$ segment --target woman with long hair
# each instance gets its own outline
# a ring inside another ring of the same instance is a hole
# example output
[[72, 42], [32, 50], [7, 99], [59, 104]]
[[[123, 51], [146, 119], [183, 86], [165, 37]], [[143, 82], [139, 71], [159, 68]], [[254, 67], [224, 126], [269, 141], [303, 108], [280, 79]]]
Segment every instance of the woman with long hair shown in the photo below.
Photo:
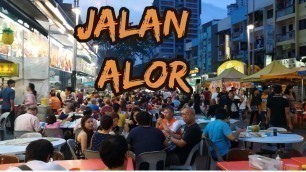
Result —
[[78, 144], [81, 151], [79, 152], [82, 152], [90, 147], [92, 137], [94, 133], [94, 129], [93, 118], [91, 116], [87, 115], [85, 116], [83, 116], [81, 120], [81, 126], [82, 130], [77, 137], [77, 144]]
[[297, 117], [295, 117], [296, 112], [295, 103], [296, 99], [295, 94], [293, 91], [293, 85], [289, 84], [290, 85], [287, 85], [285, 90], [284, 93], [284, 98], [288, 100], [290, 112], [293, 123], [296, 123], [297, 121]]
[[26, 90], [27, 92], [25, 96], [24, 104], [27, 106], [33, 105], [37, 105], [37, 93], [35, 89], [35, 85], [33, 83], [29, 83], [29, 84]]
[[131, 114], [129, 118], [129, 119], [125, 125], [125, 129], [124, 127], [125, 132], [128, 132], [134, 128], [138, 126], [136, 119], [136, 115], [140, 112], [142, 111], [138, 108], [136, 107], [134, 107], [131, 112]]

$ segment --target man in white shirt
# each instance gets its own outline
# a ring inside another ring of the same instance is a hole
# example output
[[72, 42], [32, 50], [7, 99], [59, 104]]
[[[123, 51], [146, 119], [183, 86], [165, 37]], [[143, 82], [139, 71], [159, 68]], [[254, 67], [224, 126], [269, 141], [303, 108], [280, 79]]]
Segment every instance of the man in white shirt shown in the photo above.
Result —
[[66, 171], [66, 169], [58, 164], [57, 164], [53, 162], [49, 162], [54, 150], [53, 146], [51, 142], [45, 139], [38, 139], [40, 140], [33, 141], [27, 146], [26, 151], [25, 161], [26, 163], [22, 165], [8, 169], [8, 171], [61, 171]]
[[26, 113], [17, 117], [15, 121], [14, 130], [17, 131], [31, 131], [38, 132], [42, 129], [41, 128], [39, 120], [36, 115], [37, 115], [38, 110], [37, 107], [38, 106], [33, 105], [29, 106]]
[[156, 127], [163, 131], [167, 132], [176, 133], [180, 135], [181, 133], [181, 129], [180, 131], [181, 126], [180, 122], [173, 117], [174, 115], [174, 109], [172, 107], [168, 106], [169, 107], [164, 108], [163, 115], [164, 113], [164, 119], [161, 118], [157, 119]]
[[217, 98], [220, 91], [220, 87], [217, 87], [216, 90], [216, 92], [213, 92], [211, 98], [211, 99], [215, 99], [216, 103], [217, 102]]

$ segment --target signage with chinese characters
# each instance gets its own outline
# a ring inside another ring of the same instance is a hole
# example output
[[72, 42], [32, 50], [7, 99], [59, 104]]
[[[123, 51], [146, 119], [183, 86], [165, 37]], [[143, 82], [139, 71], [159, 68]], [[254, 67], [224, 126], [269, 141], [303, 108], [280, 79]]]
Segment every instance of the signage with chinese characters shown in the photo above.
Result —
[[10, 77], [17, 76], [18, 78], [19, 74], [19, 71], [18, 64], [12, 63], [0, 63], [0, 77]]

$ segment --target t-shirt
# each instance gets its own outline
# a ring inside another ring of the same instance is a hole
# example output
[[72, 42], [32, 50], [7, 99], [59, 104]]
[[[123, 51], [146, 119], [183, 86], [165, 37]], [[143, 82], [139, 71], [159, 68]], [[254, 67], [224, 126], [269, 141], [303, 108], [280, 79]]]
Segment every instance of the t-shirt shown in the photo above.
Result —
[[99, 106], [98, 106], [94, 104], [89, 104], [91, 105], [87, 105], [91, 108], [92, 111], [99, 112]]
[[53, 109], [57, 110], [61, 108], [61, 102], [58, 97], [54, 96], [50, 98], [49, 101], [51, 103], [49, 103], [52, 109]]
[[198, 124], [196, 123], [192, 124], [194, 125], [188, 126], [186, 124], [186, 126], [183, 133], [182, 138], [187, 144], [183, 147], [176, 147], [175, 151], [179, 158], [181, 163], [185, 163], [190, 152], [195, 145], [200, 142], [202, 137], [202, 133], [200, 128]]
[[119, 127], [123, 127], [125, 124], [126, 115], [122, 113], [118, 113], [119, 117], [118, 124]]
[[206, 100], [210, 100], [211, 94], [209, 91], [204, 91], [203, 93], [205, 101]]
[[[230, 149], [231, 146], [230, 141], [227, 137], [227, 135], [231, 134], [232, 132], [228, 124], [222, 120], [215, 120], [207, 125], [204, 130], [204, 135], [207, 137], [215, 144], [219, 151], [222, 156], [226, 155]], [[213, 150], [213, 148], [210, 148], [210, 152], [211, 151], [213, 156], [216, 157], [216, 153]]]
[[268, 95], [262, 95], [261, 98], [261, 111], [266, 111], [267, 107], [267, 103]]
[[109, 135], [110, 137], [110, 134], [104, 134], [97, 132], [95, 132], [92, 137], [91, 150], [94, 151], [99, 151], [102, 143]]
[[101, 110], [101, 114], [104, 115], [109, 115], [113, 112], [113, 108], [111, 106], [107, 105], [106, 105], [102, 107]]
[[[164, 124], [173, 132], [179, 132], [179, 130], [181, 127], [181, 125], [179, 121], [174, 118], [172, 118], [169, 124], [169, 121], [167, 119], [163, 119], [162, 122]], [[160, 124], [158, 128], [161, 130], [164, 130], [164, 128], [162, 124]]]
[[235, 118], [233, 119], [239, 118], [238, 108], [239, 110], [239, 108], [236, 101], [229, 98], [228, 98], [226, 102], [227, 110], [229, 113], [231, 118]]
[[127, 141], [129, 145], [131, 145], [136, 156], [140, 154], [145, 152], [160, 151], [164, 149], [164, 142], [166, 138], [165, 137], [161, 130], [158, 129], [154, 127], [144, 127], [140, 126], [131, 130], [131, 131], [128, 136]]
[[270, 110], [271, 111], [270, 118], [270, 124], [274, 126], [275, 127], [282, 127], [287, 126], [287, 123], [285, 109], [287, 107], [289, 107], [289, 104], [287, 100], [281, 96], [274, 96], [268, 101], [267, 106]]
[[14, 90], [11, 88], [10, 87], [6, 87], [0, 94], [0, 98], [4, 99], [3, 100], [2, 105], [2, 109], [9, 110], [11, 109], [11, 105], [10, 100], [14, 100], [15, 96], [15, 90]]
[[240, 109], [244, 110], [245, 109], [246, 109], [247, 98], [246, 95], [243, 95], [243, 100], [240, 105], [239, 108]]
[[228, 94], [226, 91], [225, 93], [221, 92], [218, 94], [219, 102], [218, 102], [223, 108], [225, 104], [226, 106], [226, 102], [228, 98]]

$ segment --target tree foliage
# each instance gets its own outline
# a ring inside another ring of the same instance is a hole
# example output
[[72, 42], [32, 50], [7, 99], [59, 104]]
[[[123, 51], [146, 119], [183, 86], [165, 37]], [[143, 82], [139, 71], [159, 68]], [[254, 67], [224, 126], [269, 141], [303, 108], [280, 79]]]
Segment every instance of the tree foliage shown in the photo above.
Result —
[[118, 58], [121, 63], [124, 59], [128, 58], [131, 59], [136, 60], [136, 57], [140, 57], [144, 56], [150, 59], [153, 57], [153, 52], [156, 47], [155, 43], [152, 38], [151, 36], [147, 35], [144, 39], [140, 39], [136, 37], [130, 37], [121, 41], [118, 42], [112, 45], [109, 40], [108, 38], [107, 40], [106, 34], [103, 34], [103, 35], [100, 42], [99, 43], [99, 52], [102, 57], [113, 57]]

